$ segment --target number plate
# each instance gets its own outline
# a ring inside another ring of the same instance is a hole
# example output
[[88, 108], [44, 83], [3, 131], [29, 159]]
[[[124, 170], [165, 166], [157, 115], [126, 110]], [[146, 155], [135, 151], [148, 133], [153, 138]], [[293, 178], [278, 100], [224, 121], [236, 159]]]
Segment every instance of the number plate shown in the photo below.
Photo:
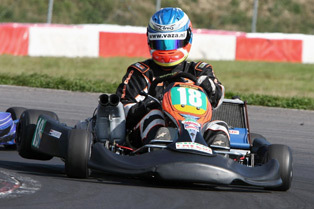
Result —
[[208, 100], [205, 93], [197, 89], [182, 87], [173, 87], [171, 90], [171, 101], [174, 108], [182, 112], [186, 113], [190, 113], [200, 115], [204, 114], [206, 112], [208, 104]]

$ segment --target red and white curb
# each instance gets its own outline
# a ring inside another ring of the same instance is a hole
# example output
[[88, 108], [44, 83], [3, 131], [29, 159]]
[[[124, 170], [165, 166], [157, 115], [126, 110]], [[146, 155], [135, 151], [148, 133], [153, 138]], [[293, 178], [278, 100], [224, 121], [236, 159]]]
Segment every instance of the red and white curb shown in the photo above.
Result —
[[[127, 57], [142, 57], [147, 58], [151, 57], [148, 47], [146, 35], [146, 27], [99, 24], [76, 25], [50, 24], [1, 23], [0, 24], [0, 55], [5, 54], [24, 56], [80, 57], [114, 57], [118, 56]], [[270, 33], [248, 33], [237, 31], [229, 31], [198, 29], [193, 29], [193, 43], [189, 58], [193, 59], [253, 61], [289, 62], [302, 63], [314, 63], [313, 49], [314, 45], [314, 35], [300, 34]]]
[[14, 173], [7, 171], [0, 170], [0, 198], [9, 197], [15, 197], [20, 196], [26, 194], [32, 194], [39, 190], [41, 186], [40, 183], [28, 177], [22, 176], [20, 176]]

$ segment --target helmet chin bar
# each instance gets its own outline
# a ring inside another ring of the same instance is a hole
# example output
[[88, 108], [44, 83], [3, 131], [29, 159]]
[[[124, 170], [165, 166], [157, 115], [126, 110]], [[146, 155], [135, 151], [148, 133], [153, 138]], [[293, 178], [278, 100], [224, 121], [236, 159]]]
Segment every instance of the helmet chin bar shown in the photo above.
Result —
[[191, 44], [189, 44], [185, 46], [185, 47], [174, 50], [165, 51], [155, 50], [151, 49], [150, 51], [153, 59], [155, 63], [163, 67], [172, 67], [177, 65], [184, 61], [187, 57], [188, 57], [191, 46]]
[[173, 67], [179, 64], [184, 61], [187, 57], [186, 55], [185, 57], [184, 57], [181, 59], [174, 62], [165, 63], [161, 62], [156, 61], [158, 60], [153, 59], [155, 63], [161, 66], [161, 67], [165, 67], [162, 69], [167, 69], [168, 67], [168, 70], [171, 70], [171, 67]]

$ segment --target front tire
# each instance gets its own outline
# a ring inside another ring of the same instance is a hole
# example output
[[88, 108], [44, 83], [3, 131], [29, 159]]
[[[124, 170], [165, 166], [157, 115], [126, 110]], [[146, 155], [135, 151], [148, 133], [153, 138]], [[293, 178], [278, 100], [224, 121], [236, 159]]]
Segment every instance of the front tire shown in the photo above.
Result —
[[90, 170], [88, 167], [88, 161], [90, 157], [91, 149], [91, 134], [85, 129], [72, 129], [70, 135], [68, 143], [68, 148], [66, 157], [65, 162], [65, 171], [67, 176], [71, 178], [88, 178], [90, 174]]
[[292, 179], [293, 177], [293, 163], [292, 152], [290, 148], [288, 146], [279, 144], [273, 144], [269, 145], [268, 150], [266, 156], [266, 160], [267, 162], [272, 159], [276, 159], [279, 163], [280, 167], [280, 176], [283, 182], [281, 186], [273, 188], [269, 188], [270, 190], [283, 191], [287, 191], [291, 186]]
[[56, 120], [58, 120], [58, 116], [53, 112], [49, 111], [30, 109], [26, 109], [22, 114], [20, 118], [19, 122], [17, 126], [17, 133], [16, 140], [17, 150], [20, 156], [24, 158], [30, 159], [43, 160], [49, 160], [53, 158], [54, 157], [43, 153], [41, 153], [36, 151], [31, 148], [31, 145], [33, 137], [35, 131], [38, 118], [41, 114], [50, 116], [51, 117]]

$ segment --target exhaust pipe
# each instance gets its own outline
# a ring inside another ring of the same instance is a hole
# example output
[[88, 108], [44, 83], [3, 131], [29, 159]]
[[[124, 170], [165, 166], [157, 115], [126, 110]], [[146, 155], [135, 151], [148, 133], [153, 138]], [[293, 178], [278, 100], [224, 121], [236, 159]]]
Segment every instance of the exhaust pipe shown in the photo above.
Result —
[[115, 106], [117, 106], [119, 104], [120, 100], [119, 96], [115, 94], [111, 94], [109, 97], [109, 101], [110, 105]]
[[126, 131], [125, 124], [126, 124], [125, 119], [125, 114], [123, 105], [120, 101], [120, 97], [116, 94], [101, 94], [98, 99], [99, 104], [98, 104], [96, 116], [95, 131], [97, 138], [100, 142], [104, 142], [108, 140], [112, 143], [115, 142], [120, 144], [124, 142], [125, 138]]
[[98, 100], [100, 105], [103, 106], [109, 106], [107, 105], [113, 106], [117, 106], [119, 104], [120, 100], [119, 96], [115, 94], [107, 95], [109, 94], [102, 94], [100, 95]]

